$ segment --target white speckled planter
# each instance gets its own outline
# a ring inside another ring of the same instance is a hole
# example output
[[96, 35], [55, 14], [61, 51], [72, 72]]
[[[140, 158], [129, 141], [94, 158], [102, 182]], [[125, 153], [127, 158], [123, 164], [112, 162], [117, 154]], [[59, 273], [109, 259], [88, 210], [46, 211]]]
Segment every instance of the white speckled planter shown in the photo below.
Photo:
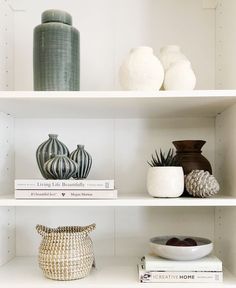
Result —
[[180, 197], [184, 190], [184, 175], [182, 167], [172, 166], [167, 166], [165, 167], [150, 167], [147, 174], [147, 189], [149, 194], [154, 197]]

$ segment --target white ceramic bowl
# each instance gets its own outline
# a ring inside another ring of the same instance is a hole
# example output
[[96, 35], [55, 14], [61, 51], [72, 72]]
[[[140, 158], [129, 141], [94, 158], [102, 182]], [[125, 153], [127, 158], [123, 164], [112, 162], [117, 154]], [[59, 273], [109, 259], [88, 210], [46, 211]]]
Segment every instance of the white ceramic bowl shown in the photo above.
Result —
[[[177, 235], [173, 236], [167, 236], [155, 237], [151, 239], [150, 240], [150, 244], [151, 252], [156, 255], [167, 259], [176, 260], [195, 260], [206, 256], [212, 252], [213, 248], [213, 244], [211, 240], [204, 238], [197, 237], [193, 236], [180, 236]], [[172, 246], [164, 244], [170, 239], [174, 237], [176, 237], [182, 240], [186, 238], [190, 238], [194, 239], [197, 243], [197, 246]]]

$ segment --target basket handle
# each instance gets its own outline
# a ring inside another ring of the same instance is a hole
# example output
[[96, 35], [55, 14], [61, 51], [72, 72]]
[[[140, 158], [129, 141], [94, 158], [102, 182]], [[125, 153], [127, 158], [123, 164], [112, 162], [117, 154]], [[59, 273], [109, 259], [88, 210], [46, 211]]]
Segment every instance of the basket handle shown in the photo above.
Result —
[[96, 228], [96, 224], [94, 223], [92, 224], [91, 224], [87, 226], [81, 227], [81, 233], [85, 235], [83, 236], [86, 236], [92, 231]]
[[[40, 236], [44, 237], [49, 234], [53, 232], [61, 232], [67, 227], [49, 228], [43, 225], [36, 225], [36, 229], [39, 235], [42, 235]], [[95, 229], [96, 228], [96, 224], [94, 222], [93, 224], [86, 226], [81, 227], [79, 226], [74, 226], [70, 228], [76, 228], [76, 231], [80, 233], [82, 236], [87, 237], [89, 233]]]
[[47, 234], [51, 232], [51, 229], [43, 225], [36, 225], [36, 229], [40, 236], [41, 235], [43, 237], [47, 235]]

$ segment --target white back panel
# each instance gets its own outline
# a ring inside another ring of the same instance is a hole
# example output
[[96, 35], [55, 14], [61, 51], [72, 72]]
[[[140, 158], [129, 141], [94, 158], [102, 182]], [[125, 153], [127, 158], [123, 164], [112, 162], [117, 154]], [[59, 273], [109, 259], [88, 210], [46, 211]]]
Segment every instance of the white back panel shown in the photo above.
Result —
[[170, 44], [177, 44], [181, 46], [183, 51], [190, 59], [197, 76], [197, 89], [213, 89], [215, 80], [215, 9], [203, 9], [201, 0], [180, 0], [176, 1], [170, 0], [86, 0], [49, 0], [34, 1], [28, 0], [12, 1], [13, 8], [26, 10], [15, 13], [15, 90], [33, 90], [33, 28], [41, 22], [40, 18], [43, 11], [50, 8], [54, 8], [66, 10], [72, 14], [74, 23], [81, 33], [81, 90], [109, 90], [120, 89], [118, 78], [118, 70], [124, 58], [131, 48], [142, 45], [152, 46], [157, 54], [162, 46]]

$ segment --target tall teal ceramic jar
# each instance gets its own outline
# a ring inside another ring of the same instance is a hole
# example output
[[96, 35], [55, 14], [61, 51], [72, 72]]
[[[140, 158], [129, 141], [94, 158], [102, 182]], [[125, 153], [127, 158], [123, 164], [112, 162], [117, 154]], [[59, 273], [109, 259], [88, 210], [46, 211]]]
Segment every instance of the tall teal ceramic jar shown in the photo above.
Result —
[[56, 10], [48, 10], [42, 13], [42, 24], [38, 25], [34, 30], [34, 49], [33, 53], [34, 71], [34, 90], [39, 91], [43, 90], [61, 91], [78, 91], [80, 88], [80, 43], [78, 30], [72, 26], [72, 18], [70, 14], [64, 11]]

